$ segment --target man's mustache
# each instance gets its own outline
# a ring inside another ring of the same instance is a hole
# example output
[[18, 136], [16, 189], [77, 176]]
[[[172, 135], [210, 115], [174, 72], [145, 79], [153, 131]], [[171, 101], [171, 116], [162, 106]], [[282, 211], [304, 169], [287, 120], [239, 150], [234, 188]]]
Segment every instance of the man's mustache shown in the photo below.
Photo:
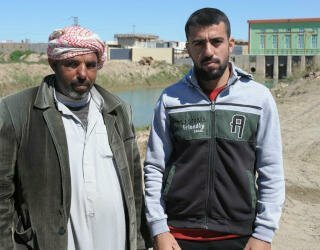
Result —
[[90, 82], [88, 81], [72, 81], [71, 84], [74, 85], [85, 85], [89, 86], [90, 84]]
[[217, 58], [213, 58], [212, 57], [208, 58], [203, 58], [205, 59], [201, 60], [201, 63], [205, 63], [209, 62], [219, 64], [220, 62], [221, 61]]

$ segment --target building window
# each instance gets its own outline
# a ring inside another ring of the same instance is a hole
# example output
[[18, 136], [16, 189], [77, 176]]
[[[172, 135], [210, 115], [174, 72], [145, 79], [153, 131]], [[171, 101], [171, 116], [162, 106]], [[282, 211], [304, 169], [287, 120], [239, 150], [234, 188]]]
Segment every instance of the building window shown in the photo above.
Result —
[[298, 37], [298, 47], [299, 49], [303, 49], [304, 47], [304, 35], [303, 34], [299, 34]]
[[291, 28], [286, 28], [286, 32], [290, 32], [289, 33], [291, 32]]
[[313, 48], [317, 48], [317, 35], [312, 35], [311, 40], [311, 47]]
[[265, 48], [265, 39], [264, 35], [260, 35], [260, 48], [263, 49]]
[[275, 49], [277, 48], [277, 35], [273, 35], [272, 38], [272, 48]]
[[304, 32], [304, 28], [299, 28], [299, 32], [302, 33]]
[[286, 49], [290, 49], [291, 47], [291, 35], [285, 35], [285, 47]]

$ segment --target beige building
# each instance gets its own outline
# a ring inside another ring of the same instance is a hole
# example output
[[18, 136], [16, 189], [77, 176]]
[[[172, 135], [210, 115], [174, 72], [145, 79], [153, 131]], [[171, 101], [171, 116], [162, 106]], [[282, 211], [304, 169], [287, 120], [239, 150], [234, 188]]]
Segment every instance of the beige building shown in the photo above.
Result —
[[117, 40], [121, 48], [132, 48], [136, 47], [145, 48], [156, 48], [156, 43], [159, 38], [158, 36], [149, 34], [115, 34], [114, 36]]

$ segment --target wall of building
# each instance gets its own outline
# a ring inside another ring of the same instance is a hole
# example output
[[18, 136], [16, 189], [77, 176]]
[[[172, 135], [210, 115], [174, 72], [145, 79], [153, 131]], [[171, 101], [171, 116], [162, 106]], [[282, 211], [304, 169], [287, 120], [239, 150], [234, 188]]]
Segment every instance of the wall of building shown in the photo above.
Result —
[[248, 55], [248, 45], [235, 45], [233, 51], [232, 50], [231, 55]]
[[305, 72], [309, 72], [314, 71], [320, 69], [320, 55], [310, 56], [303, 56], [305, 55], [297, 56], [293, 56], [289, 55], [285, 56], [276, 56], [278, 55], [270, 56], [259, 55], [255, 56], [251, 55], [242, 55], [238, 56], [230, 56], [231, 60], [235, 63], [235, 65], [241, 68], [247, 72], [252, 74], [258, 78], [262, 78], [279, 79], [290, 77], [294, 75], [300, 75]]
[[156, 41], [144, 39], [136, 39], [125, 37], [118, 37], [117, 40], [118, 40], [118, 44], [121, 45], [122, 48], [131, 48], [135, 47], [150, 48], [156, 48]]
[[132, 61], [136, 62], [139, 61], [144, 57], [152, 57], [154, 60], [159, 61], [164, 61], [170, 64], [173, 64], [174, 52], [173, 48], [132, 48]]
[[132, 56], [132, 50], [130, 49], [112, 48], [108, 48], [106, 52], [107, 54], [107, 60], [131, 60]]
[[[319, 44], [320, 40], [320, 22], [295, 22], [266, 23], [252, 23], [249, 25], [250, 43], [250, 49], [249, 53], [252, 55], [315, 55], [320, 54], [320, 48]], [[316, 47], [313, 41], [314, 38], [316, 41]], [[287, 36], [291, 39], [286, 40]], [[262, 49], [262, 42], [264, 47]], [[303, 46], [301, 47], [301, 42]]]
[[231, 55], [230, 58], [231, 62], [232, 60], [236, 66], [244, 70], [245, 71], [249, 72], [249, 56], [247, 55]]

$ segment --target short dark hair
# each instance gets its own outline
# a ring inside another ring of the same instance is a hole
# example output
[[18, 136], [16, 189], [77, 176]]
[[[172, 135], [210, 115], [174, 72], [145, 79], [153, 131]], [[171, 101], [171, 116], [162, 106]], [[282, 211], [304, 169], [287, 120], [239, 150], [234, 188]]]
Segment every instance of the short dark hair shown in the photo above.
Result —
[[190, 35], [190, 27], [193, 26], [209, 26], [214, 24], [217, 25], [221, 22], [225, 24], [227, 35], [229, 39], [231, 34], [231, 29], [229, 20], [225, 13], [218, 9], [214, 8], [203, 8], [198, 10], [191, 14], [185, 25], [185, 32], [187, 40], [188, 40], [188, 36]]

